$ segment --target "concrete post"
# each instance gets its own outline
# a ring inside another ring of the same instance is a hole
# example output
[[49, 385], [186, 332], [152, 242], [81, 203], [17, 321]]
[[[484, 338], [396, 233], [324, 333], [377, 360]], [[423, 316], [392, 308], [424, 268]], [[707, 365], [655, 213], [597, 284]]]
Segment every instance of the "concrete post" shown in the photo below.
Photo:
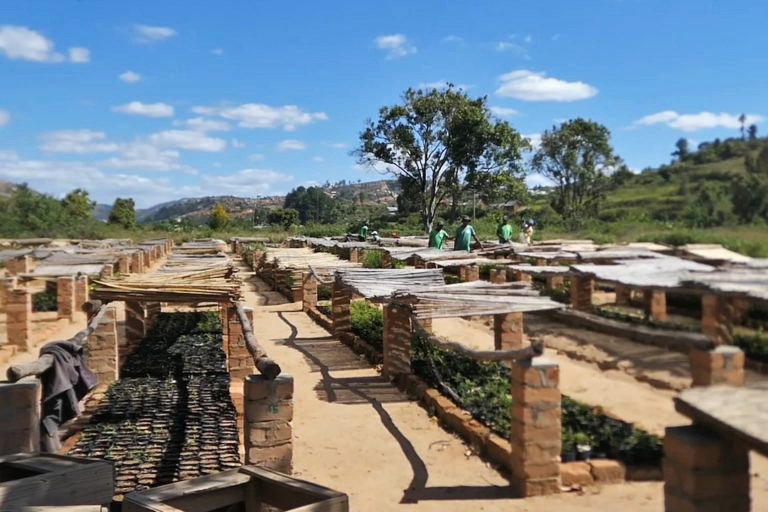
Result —
[[332, 318], [334, 333], [337, 336], [347, 332], [351, 332], [351, 314], [350, 310], [351, 300], [351, 290], [345, 286], [339, 278], [336, 278], [333, 286], [332, 305]]
[[383, 363], [382, 372], [385, 377], [391, 380], [399, 374], [411, 374], [410, 357], [412, 337], [411, 311], [408, 306], [397, 304], [388, 304], [384, 306], [383, 315], [384, 324], [383, 329]]
[[750, 508], [750, 489], [749, 456], [748, 451], [741, 445], [722, 438], [710, 431], [696, 425], [669, 427], [665, 429], [663, 466], [664, 480], [665, 512], [672, 512], [718, 510], [733, 512], [748, 512]]
[[78, 275], [75, 279], [75, 307], [77, 311], [81, 311], [84, 305], [89, 299], [89, 283], [87, 275]]
[[570, 278], [571, 304], [572, 308], [579, 311], [590, 311], [592, 307], [593, 280], [591, 278], [574, 276]]
[[0, 423], [0, 456], [23, 452], [28, 453], [38, 452], [40, 448], [40, 414], [39, 410], [40, 396], [40, 379], [24, 379], [14, 383], [0, 380], [0, 402], [3, 406], [3, 419]]
[[512, 403], [511, 426], [511, 458], [510, 463], [512, 488], [518, 496], [524, 497], [558, 493], [560, 489], [561, 414], [561, 397], [559, 387], [559, 366], [541, 357], [530, 360], [513, 362], [511, 368], [511, 385]]
[[523, 348], [524, 326], [523, 313], [507, 313], [505, 314], [497, 314], [493, 315], [494, 321], [494, 346], [495, 350], [513, 350]]
[[507, 270], [504, 268], [492, 268], [490, 272], [490, 282], [494, 284], [502, 284], [506, 283], [507, 279]]
[[629, 305], [631, 300], [631, 289], [624, 285], [616, 284], [614, 288], [615, 290], [615, 304], [625, 306]]
[[692, 380], [692, 386], [702, 386], [723, 385], [742, 386], [744, 382], [744, 373], [745, 355], [740, 348], [730, 345], [721, 345], [710, 351], [700, 350], [692, 348], [689, 353], [689, 357]]
[[116, 310], [114, 306], [103, 306], [106, 308], [95, 330], [87, 339], [84, 347], [89, 369], [96, 375], [99, 385], [107, 386], [118, 379], [118, 341], [116, 315]]
[[57, 317], [60, 319], [68, 319], [70, 322], [74, 320], [74, 313], [76, 308], [75, 303], [75, 282], [73, 276], [62, 276], [57, 278]]
[[32, 314], [32, 296], [28, 289], [19, 288], [11, 291], [7, 297], [6, 316], [7, 344], [14, 345], [21, 351], [27, 351], [31, 344], [32, 330], [31, 320]]
[[302, 274], [303, 296], [303, 310], [306, 311], [317, 307], [318, 301], [318, 283], [315, 277], [311, 273], [307, 272]]
[[244, 378], [245, 416], [244, 428], [245, 464], [262, 466], [288, 474], [292, 473], [292, 431], [291, 422], [293, 418], [293, 377], [283, 374], [271, 382], [260, 375], [250, 375]]
[[667, 316], [666, 293], [662, 290], [643, 290], [645, 317], [657, 322], [663, 322], [667, 320]]

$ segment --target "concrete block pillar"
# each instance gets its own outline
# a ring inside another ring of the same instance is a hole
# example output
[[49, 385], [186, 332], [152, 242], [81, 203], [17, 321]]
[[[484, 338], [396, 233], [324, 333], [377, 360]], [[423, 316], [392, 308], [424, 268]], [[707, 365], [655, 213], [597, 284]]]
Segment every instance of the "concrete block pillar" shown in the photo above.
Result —
[[292, 431], [291, 422], [293, 418], [293, 377], [284, 374], [271, 381], [260, 375], [249, 375], [244, 378], [245, 416], [244, 426], [245, 464], [261, 466], [288, 474], [292, 473]]
[[494, 346], [495, 350], [513, 350], [523, 348], [524, 326], [523, 313], [507, 313], [505, 314], [497, 314], [493, 315], [494, 321]]
[[10, 275], [21, 275], [28, 274], [32, 271], [33, 265], [33, 257], [26, 255], [24, 256], [20, 256], [16, 258], [11, 259], [6, 262], [6, 269]]
[[351, 332], [351, 313], [350, 308], [352, 295], [351, 290], [347, 287], [337, 278], [334, 283], [333, 287], [332, 304], [332, 318], [334, 333], [338, 336], [346, 332]]
[[125, 324], [126, 342], [123, 349], [123, 353], [119, 354], [121, 360], [133, 353], [136, 348], [147, 333], [146, 328], [146, 312], [142, 303], [134, 301], [127, 301], [125, 304]]
[[412, 337], [411, 310], [408, 306], [397, 304], [386, 304], [383, 311], [383, 363], [382, 372], [385, 377], [393, 379], [399, 374], [411, 374], [410, 357]]
[[75, 287], [75, 304], [76, 310], [81, 311], [84, 305], [89, 299], [89, 287], [88, 276], [84, 275], [78, 275], [75, 279], [74, 285]]
[[510, 467], [512, 488], [518, 496], [525, 497], [558, 493], [560, 488], [561, 414], [561, 396], [559, 388], [559, 368], [557, 364], [549, 361], [541, 356], [530, 360], [513, 362], [511, 368], [511, 388], [512, 400], [511, 423], [511, 454]]
[[564, 284], [564, 277], [559, 275], [552, 276], [546, 276], [546, 288], [550, 290], [560, 289]]
[[616, 284], [614, 290], [615, 288], [615, 304], [625, 306], [629, 305], [631, 301], [631, 289], [624, 285]]
[[105, 309], [94, 332], [88, 337], [84, 345], [88, 366], [96, 376], [99, 385], [107, 386], [118, 379], [118, 341], [116, 315], [116, 310], [114, 306], [103, 306]]
[[130, 267], [132, 273], [144, 273], [144, 262], [143, 251], [138, 250], [131, 254], [131, 263]]
[[114, 266], [111, 264], [105, 264], [102, 268], [101, 272], [100, 273], [100, 278], [103, 279], [110, 279], [114, 277]]
[[459, 276], [462, 282], [470, 282], [479, 280], [479, 267], [476, 265], [466, 265], [459, 267]]
[[318, 283], [315, 277], [311, 273], [307, 272], [302, 274], [303, 298], [303, 310], [306, 311], [317, 307], [318, 301]]
[[643, 290], [645, 317], [657, 322], [663, 322], [667, 320], [667, 314], [666, 293], [662, 290]]
[[740, 348], [730, 345], [721, 345], [712, 350], [700, 350], [692, 348], [689, 353], [689, 357], [692, 379], [692, 386], [702, 386], [723, 385], [742, 386], [744, 382], [744, 375], [745, 355]]
[[720, 437], [713, 432], [696, 425], [665, 428], [663, 459], [665, 512], [709, 511], [748, 512], [750, 508], [750, 481], [748, 452], [743, 446]]
[[[227, 314], [229, 324], [228, 327], [228, 339], [227, 356], [229, 372], [232, 379], [238, 379], [243, 378], [254, 373], [255, 369], [255, 365], [253, 359], [247, 349], [245, 340], [243, 327], [237, 314], [234, 308], [230, 307]], [[250, 309], [250, 317], [249, 321], [252, 323], [253, 308], [246, 308], [246, 316], [248, 316], [248, 309]]]
[[60, 319], [68, 319], [70, 322], [74, 320], [74, 313], [76, 309], [75, 292], [75, 280], [73, 276], [62, 276], [57, 278], [57, 317]]
[[32, 314], [32, 296], [28, 289], [19, 288], [11, 291], [7, 296], [6, 317], [7, 344], [16, 346], [18, 350], [26, 351], [31, 344], [32, 330], [31, 320]]
[[502, 284], [506, 283], [507, 279], [507, 270], [504, 268], [492, 268], [490, 271], [490, 282], [494, 284]]
[[702, 332], [712, 338], [715, 343], [722, 344], [730, 343], [732, 336], [732, 327], [726, 311], [724, 300], [713, 294], [707, 294], [702, 296], [702, 317], [701, 322], [702, 328]]
[[571, 290], [571, 305], [573, 309], [580, 311], [590, 311], [592, 307], [593, 279], [586, 277], [577, 277], [575, 276], [570, 279]]
[[0, 456], [18, 453], [29, 453], [38, 452], [40, 448], [40, 411], [39, 407], [40, 399], [40, 379], [24, 379], [14, 383], [0, 380], [0, 402], [3, 406], [3, 419], [0, 423]]

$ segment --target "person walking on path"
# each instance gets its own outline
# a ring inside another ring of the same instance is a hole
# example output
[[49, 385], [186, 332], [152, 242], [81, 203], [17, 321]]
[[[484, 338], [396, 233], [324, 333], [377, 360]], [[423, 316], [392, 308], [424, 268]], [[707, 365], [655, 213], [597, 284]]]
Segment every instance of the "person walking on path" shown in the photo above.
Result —
[[498, 225], [496, 233], [500, 244], [506, 244], [510, 243], [512, 239], [513, 231], [512, 227], [510, 224], [509, 217], [505, 215], [503, 218], [502, 222]]
[[440, 250], [444, 249], [446, 240], [448, 239], [448, 233], [444, 229], [444, 222], [438, 222], [436, 226], [430, 234], [429, 239], [429, 248], [439, 249]]
[[358, 238], [360, 242], [365, 242], [367, 238], [369, 230], [368, 223], [367, 221], [364, 221], [363, 224], [360, 229], [359, 233]]
[[471, 252], [472, 248], [472, 241], [474, 240], [480, 248], [482, 248], [482, 244], [478, 238], [472, 225], [470, 224], [471, 218], [465, 215], [462, 219], [462, 225], [457, 230], [455, 239], [454, 250], [457, 251], [464, 251]]

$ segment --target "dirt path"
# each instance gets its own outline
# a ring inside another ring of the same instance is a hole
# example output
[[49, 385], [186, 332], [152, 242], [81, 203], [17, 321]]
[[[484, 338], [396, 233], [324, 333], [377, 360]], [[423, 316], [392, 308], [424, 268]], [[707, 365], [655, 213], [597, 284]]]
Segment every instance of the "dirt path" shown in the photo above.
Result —
[[288, 304], [258, 280], [251, 280], [252, 290], [245, 293], [248, 304], [255, 307], [255, 333], [267, 350], [295, 380], [294, 469], [296, 475], [349, 493], [353, 511], [417, 510], [424, 511], [480, 510], [491, 511], [562, 511], [609, 510], [629, 505], [632, 511], [662, 511], [662, 485], [658, 483], [629, 484], [596, 489], [582, 496], [571, 494], [516, 501], [510, 497], [507, 481], [477, 457], [465, 455], [467, 448], [460, 440], [442, 429], [415, 403], [410, 401], [366, 363], [300, 311], [297, 304]]

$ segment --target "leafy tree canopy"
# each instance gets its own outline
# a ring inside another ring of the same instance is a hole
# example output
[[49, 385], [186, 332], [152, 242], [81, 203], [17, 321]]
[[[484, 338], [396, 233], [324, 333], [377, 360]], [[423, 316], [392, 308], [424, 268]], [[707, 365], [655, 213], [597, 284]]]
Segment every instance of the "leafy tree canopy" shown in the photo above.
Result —
[[219, 230], [224, 228], [228, 226], [230, 222], [230, 217], [228, 213], [222, 204], [217, 204], [213, 209], [210, 216], [208, 224], [211, 229], [215, 230]]
[[135, 201], [131, 198], [116, 198], [108, 218], [108, 223], [112, 224], [116, 224], [128, 229], [135, 227], [136, 221]]

